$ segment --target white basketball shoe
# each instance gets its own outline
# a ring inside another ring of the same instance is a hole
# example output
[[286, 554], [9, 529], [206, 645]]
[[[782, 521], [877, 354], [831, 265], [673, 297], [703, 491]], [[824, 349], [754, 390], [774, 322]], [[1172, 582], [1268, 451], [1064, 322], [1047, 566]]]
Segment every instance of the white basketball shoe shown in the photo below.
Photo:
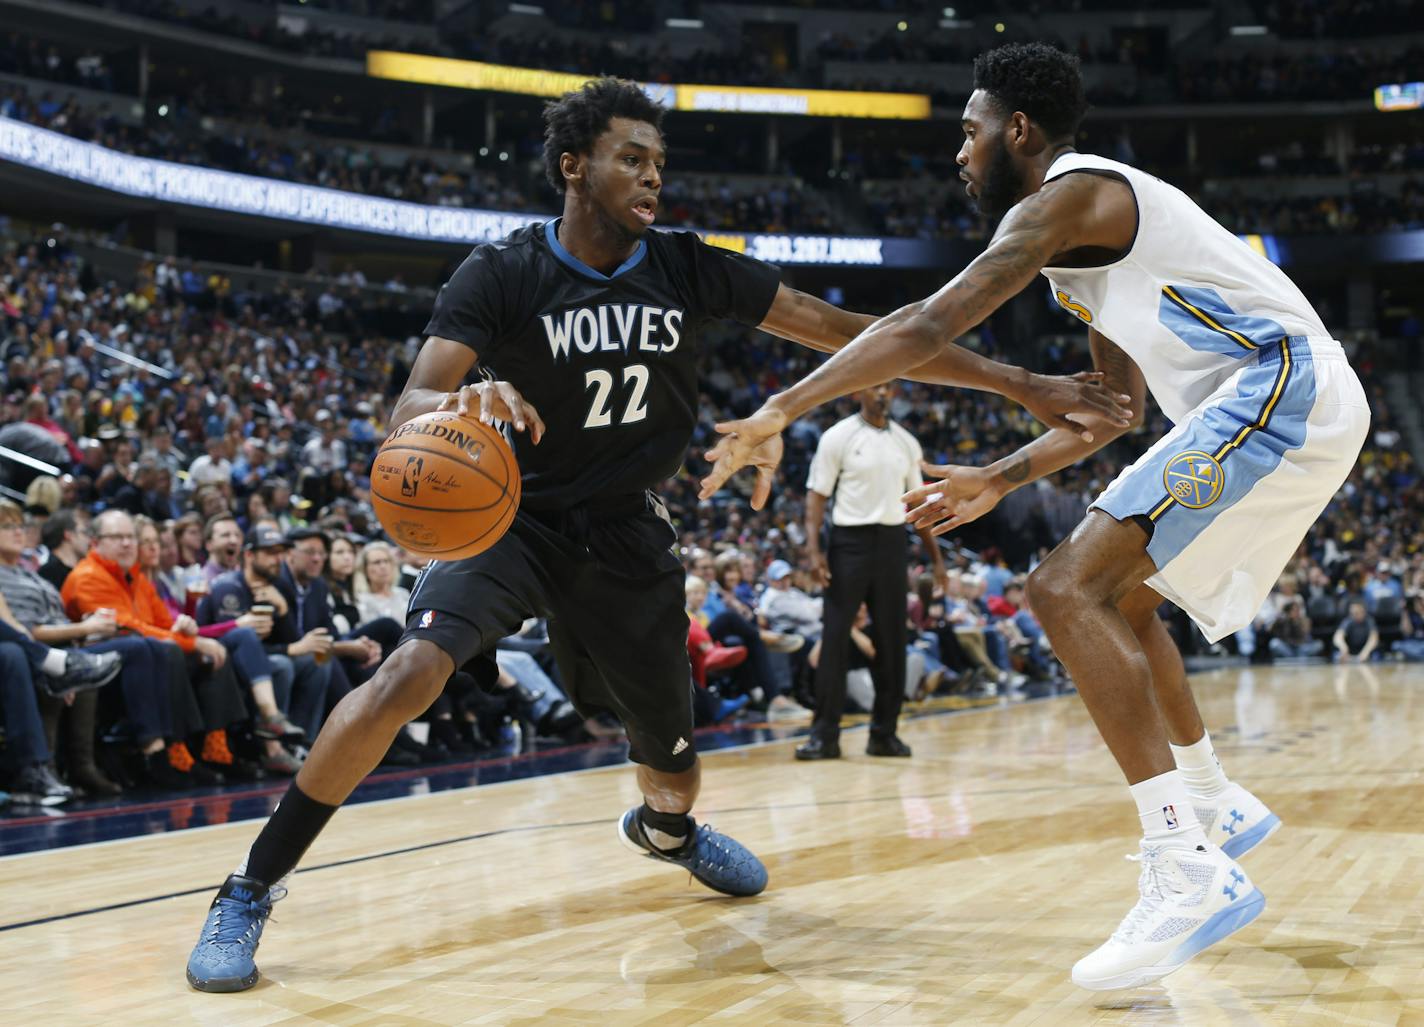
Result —
[[1209, 840], [1233, 859], [1240, 859], [1281, 827], [1281, 820], [1263, 802], [1240, 785], [1233, 782], [1218, 796], [1211, 800], [1193, 800], [1192, 804]]
[[1214, 845], [1194, 849], [1183, 845], [1154, 844], [1142, 841], [1140, 855], [1126, 858], [1140, 861], [1139, 900], [1107, 942], [1075, 964], [1071, 977], [1077, 985], [1094, 991], [1143, 986], [1174, 971], [1199, 952], [1249, 924], [1264, 909], [1265, 899], [1237, 863]]

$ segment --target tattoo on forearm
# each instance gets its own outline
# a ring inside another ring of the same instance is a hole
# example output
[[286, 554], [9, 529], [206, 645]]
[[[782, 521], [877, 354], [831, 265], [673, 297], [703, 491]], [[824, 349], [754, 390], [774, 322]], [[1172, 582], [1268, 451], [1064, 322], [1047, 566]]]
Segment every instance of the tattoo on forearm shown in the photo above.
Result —
[[1024, 455], [1019, 457], [1001, 472], [1001, 477], [1006, 481], [1012, 483], [1021, 483], [1028, 478], [1030, 470], [1030, 461], [1028, 456]]
[[1106, 387], [1125, 393], [1130, 389], [1130, 362], [1125, 352], [1115, 345], [1102, 346], [1097, 354], [1099, 367], [1104, 373], [1103, 383]]

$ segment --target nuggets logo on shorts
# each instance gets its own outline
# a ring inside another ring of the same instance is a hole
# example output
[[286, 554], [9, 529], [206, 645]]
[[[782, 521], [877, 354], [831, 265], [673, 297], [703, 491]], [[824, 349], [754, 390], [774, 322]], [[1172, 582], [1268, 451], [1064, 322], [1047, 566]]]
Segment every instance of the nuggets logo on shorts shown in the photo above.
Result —
[[1221, 462], [1203, 451], [1187, 451], [1170, 458], [1164, 470], [1164, 484], [1169, 494], [1179, 503], [1187, 508], [1196, 509], [1207, 507], [1219, 498], [1224, 484], [1224, 473]]

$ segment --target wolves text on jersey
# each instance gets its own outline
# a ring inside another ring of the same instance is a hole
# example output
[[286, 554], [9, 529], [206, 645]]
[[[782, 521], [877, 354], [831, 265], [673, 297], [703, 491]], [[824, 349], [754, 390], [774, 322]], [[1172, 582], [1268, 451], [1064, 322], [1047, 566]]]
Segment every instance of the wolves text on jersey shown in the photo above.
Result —
[[602, 304], [595, 307], [582, 307], [540, 316], [553, 357], [557, 360], [568, 360], [571, 355], [571, 347], [584, 355], [598, 351], [627, 353], [634, 351], [649, 353], [670, 353], [679, 346], [684, 310], [637, 304]]

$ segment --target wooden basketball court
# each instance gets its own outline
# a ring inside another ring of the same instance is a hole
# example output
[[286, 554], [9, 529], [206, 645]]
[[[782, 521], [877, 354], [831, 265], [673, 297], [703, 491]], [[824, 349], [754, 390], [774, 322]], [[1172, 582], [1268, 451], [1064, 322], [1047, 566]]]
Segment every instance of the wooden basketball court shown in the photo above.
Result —
[[1269, 902], [1258, 921], [1155, 987], [1120, 993], [1082, 992], [1068, 981], [1071, 963], [1103, 940], [1135, 899], [1137, 822], [1121, 780], [1076, 697], [917, 720], [903, 734], [916, 751], [910, 762], [864, 758], [863, 731], [846, 732], [841, 763], [795, 764], [790, 741], [708, 755], [701, 815], [755, 849], [770, 867], [770, 889], [752, 901], [717, 897], [674, 868], [634, 857], [616, 842], [614, 820], [638, 798], [628, 769], [599, 770], [345, 808], [315, 845], [269, 926], [258, 960], [264, 980], [243, 995], [205, 995], [188, 990], [183, 968], [212, 890], [241, 857], [258, 826], [249, 822], [0, 860], [0, 1016], [4, 1023], [399, 1024], [948, 1024], [953, 1023], [1424, 1024], [1424, 670], [1394, 664], [1375, 668], [1229, 669], [1193, 679], [1228, 773], [1264, 797], [1286, 826], [1245, 860]]

